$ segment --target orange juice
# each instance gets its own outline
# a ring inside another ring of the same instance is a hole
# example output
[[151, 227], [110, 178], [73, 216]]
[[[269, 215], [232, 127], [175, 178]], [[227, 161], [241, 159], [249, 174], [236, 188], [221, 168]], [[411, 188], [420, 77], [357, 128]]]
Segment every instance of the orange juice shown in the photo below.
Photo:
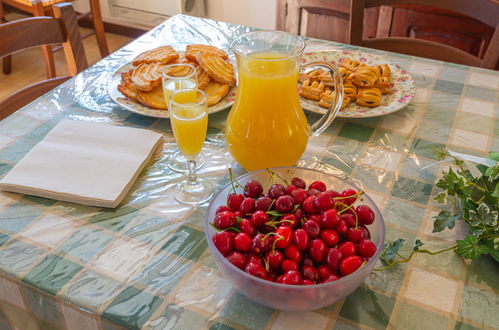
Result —
[[206, 137], [208, 118], [206, 106], [191, 104], [197, 102], [197, 94], [195, 90], [175, 94], [173, 100], [177, 103], [187, 103], [180, 105], [174, 105], [170, 112], [170, 118], [174, 135], [179, 149], [186, 158], [192, 160], [200, 153]]
[[270, 167], [294, 165], [302, 155], [306, 147], [310, 129], [306, 118], [300, 105], [297, 89], [298, 75], [298, 64], [296, 58], [290, 57], [284, 54], [272, 52], [251, 53], [244, 57], [238, 58], [238, 88], [236, 100], [227, 119], [226, 128], [226, 141], [228, 149], [236, 161], [248, 171]]
[[188, 78], [187, 78], [185, 79], [168, 80], [163, 83], [163, 92], [165, 100], [168, 108], [169, 106], [169, 102], [171, 93], [176, 90], [185, 89], [194, 89], [198, 86], [195, 80]]

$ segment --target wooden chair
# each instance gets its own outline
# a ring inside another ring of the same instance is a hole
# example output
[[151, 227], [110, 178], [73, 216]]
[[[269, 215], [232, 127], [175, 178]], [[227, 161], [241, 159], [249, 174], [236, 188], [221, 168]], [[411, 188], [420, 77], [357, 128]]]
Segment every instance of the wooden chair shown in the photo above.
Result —
[[[351, 0], [349, 36], [349, 43], [355, 45], [412, 55], [490, 69], [495, 69], [499, 64], [499, 4], [497, 0], [418, 0]], [[364, 39], [362, 37], [364, 13], [364, 9], [381, 6], [401, 5], [399, 4], [423, 5], [453, 11], [473, 18], [480, 21], [496, 29], [482, 60], [481, 59], [459, 49], [450, 46], [435, 42], [426, 40], [410, 38], [395, 37]]]
[[[88, 66], [75, 13], [70, 3], [60, 3], [53, 6], [54, 17], [37, 17], [22, 19], [7, 23], [0, 24], [0, 39], [2, 44], [0, 48], [0, 57], [6, 56], [18, 51], [37, 46], [55, 44], [62, 44], [66, 58], [70, 75], [73, 76], [87, 68]], [[24, 88], [9, 96], [0, 103], [0, 120], [8, 116], [20, 108], [34, 100], [57, 86], [71, 77], [66, 76], [54, 78], [34, 84]]]
[[[0, 0], [0, 22], [5, 21], [3, 4], [11, 6], [20, 10], [31, 14], [34, 16], [43, 16], [47, 15], [52, 16], [52, 6], [57, 3], [70, 0]], [[89, 0], [91, 11], [77, 16], [77, 20], [89, 17], [92, 19], [95, 33], [101, 56], [102, 57], [109, 55], [109, 51], [105, 35], [104, 26], [100, 9], [99, 0]], [[51, 46], [42, 46], [42, 51], [44, 58], [47, 74], [47, 78], [53, 78], [56, 76], [54, 59]], [[6, 74], [10, 73], [12, 57], [8, 56], [3, 59], [3, 72]], [[83, 36], [83, 38], [94, 33], [93, 31], [91, 33]]]

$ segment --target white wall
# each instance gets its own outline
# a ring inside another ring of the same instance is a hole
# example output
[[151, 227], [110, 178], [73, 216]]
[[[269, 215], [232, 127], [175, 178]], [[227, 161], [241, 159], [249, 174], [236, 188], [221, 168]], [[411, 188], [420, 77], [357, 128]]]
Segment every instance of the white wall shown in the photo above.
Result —
[[276, 17], [276, 0], [205, 0], [207, 9], [207, 17], [217, 20], [238, 24], [251, 26], [263, 29], [275, 29]]

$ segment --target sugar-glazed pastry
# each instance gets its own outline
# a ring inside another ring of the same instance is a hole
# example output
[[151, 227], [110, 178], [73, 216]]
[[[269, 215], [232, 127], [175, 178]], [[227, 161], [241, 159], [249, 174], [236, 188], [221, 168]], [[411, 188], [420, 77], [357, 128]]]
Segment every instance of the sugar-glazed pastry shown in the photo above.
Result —
[[380, 73], [380, 77], [377, 81], [374, 86], [378, 88], [382, 91], [383, 94], [387, 94], [390, 90], [391, 76], [391, 71], [388, 65], [384, 64], [385, 65], [379, 65], [377, 66]]
[[204, 89], [205, 94], [206, 92], [207, 100], [207, 105], [210, 106], [215, 104], [219, 102], [228, 92], [230, 88], [229, 85], [220, 83], [215, 81], [210, 81], [206, 87]]
[[231, 63], [228, 62], [214, 52], [207, 50], [201, 50], [196, 57], [197, 61], [201, 67], [205, 70], [212, 79], [219, 82], [223, 84], [227, 84], [232, 87], [236, 82], [234, 78], [234, 69]]
[[186, 58], [192, 61], [197, 62], [197, 56], [200, 52], [204, 50], [205, 51], [211, 52], [215, 54], [225, 60], [229, 59], [227, 53], [220, 49], [214, 46], [199, 44], [193, 44], [191, 45], [187, 45], [185, 55]]
[[356, 72], [354, 72], [349, 78], [351, 79], [352, 83], [359, 87], [365, 88], [369, 88], [373, 87], [378, 79], [379, 79], [380, 75], [378, 68], [373, 66], [359, 68]]
[[149, 63], [158, 62], [162, 64], [166, 64], [171, 62], [179, 57], [178, 53], [170, 46], [162, 46], [142, 53], [136, 57], [133, 61], [133, 65], [136, 66], [143, 63]]
[[367, 88], [363, 89], [359, 89], [356, 102], [357, 105], [371, 107], [376, 107], [380, 105], [381, 103], [381, 97], [382, 93], [380, 89], [376, 88]]
[[357, 97], [358, 92], [358, 88], [352, 82], [348, 80], [346, 80], [343, 82], [344, 94], [347, 95], [350, 99], [351, 101], [355, 101]]
[[147, 106], [155, 109], [166, 110], [167, 106], [164, 95], [162, 86], [159, 85], [152, 90], [147, 92], [139, 91], [137, 95], [139, 102]]
[[[319, 106], [329, 109], [333, 100], [335, 96], [335, 91], [333, 91], [329, 89], [327, 89], [327, 90], [320, 94], [320, 100], [318, 103]], [[351, 101], [349, 97], [348, 96], [344, 94], [343, 97], [342, 104], [340, 110], [344, 109], [350, 102]]]
[[137, 89], [143, 91], [149, 91], [151, 90], [160, 84], [162, 75], [162, 68], [165, 66], [159, 62], [153, 62], [151, 63], [144, 63], [140, 64], [132, 70], [131, 75], [131, 80]]
[[317, 101], [321, 100], [320, 99], [320, 94], [325, 90], [325, 86], [323, 82], [315, 81], [311, 82], [310, 80], [305, 80], [303, 84], [300, 88], [299, 91], [299, 95], [305, 98]]
[[366, 65], [355, 60], [347, 59], [345, 59], [340, 65], [340, 67], [343, 67], [352, 72], [355, 72], [358, 68], [363, 67]]

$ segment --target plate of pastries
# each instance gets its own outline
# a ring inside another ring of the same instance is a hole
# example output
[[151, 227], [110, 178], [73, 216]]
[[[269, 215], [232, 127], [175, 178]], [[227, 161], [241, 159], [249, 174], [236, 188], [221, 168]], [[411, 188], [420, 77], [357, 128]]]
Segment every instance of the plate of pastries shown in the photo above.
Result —
[[[302, 63], [313, 62], [325, 62], [335, 64], [343, 81], [344, 91], [344, 96], [341, 109], [337, 116], [347, 118], [364, 118], [382, 116], [399, 110], [406, 106], [413, 98], [416, 90], [414, 82], [408, 73], [399, 66], [392, 63], [380, 56], [358, 52], [346, 51], [326, 51], [303, 53]], [[335, 92], [333, 87], [331, 74], [325, 70], [318, 69], [299, 74], [299, 91], [302, 108], [314, 112], [323, 113], [329, 108]]]
[[[166, 65], [178, 63], [187, 63], [193, 65], [196, 69], [198, 88], [206, 92], [209, 114], [225, 109], [234, 103], [236, 88], [234, 68], [226, 52], [214, 46], [197, 44], [187, 45], [186, 51], [178, 51], [167, 45], [146, 51], [135, 57], [132, 61], [121, 66], [113, 73], [108, 84], [108, 92], [114, 101], [129, 111], [156, 118], [169, 118], [168, 106], [163, 95], [162, 82], [162, 73]], [[182, 76], [183, 72], [168, 72], [169, 75]]]

